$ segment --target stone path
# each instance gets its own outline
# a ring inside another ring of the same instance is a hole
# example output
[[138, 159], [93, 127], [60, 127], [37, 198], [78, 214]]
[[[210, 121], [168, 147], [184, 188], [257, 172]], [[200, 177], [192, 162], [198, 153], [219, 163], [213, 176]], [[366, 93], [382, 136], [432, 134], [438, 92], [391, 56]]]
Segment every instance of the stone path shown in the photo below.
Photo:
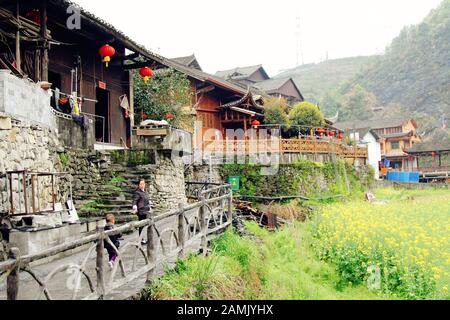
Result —
[[[49, 283], [48, 289], [53, 300], [67, 300], [72, 299], [72, 295], [75, 282], [74, 272], [69, 270], [66, 272], [62, 272], [55, 276]], [[31, 268], [36, 274], [43, 278], [57, 268], [71, 263], [80, 264], [86, 257], [88, 250], [87, 249], [68, 257], [67, 257], [42, 265]], [[38, 298], [40, 292], [38, 283], [33, 280], [31, 276], [23, 272], [20, 275], [19, 300], [44, 300], [45, 296], [42, 292]], [[127, 284], [112, 292], [105, 297], [106, 300], [121, 300], [129, 298], [139, 292], [145, 285], [146, 277], [144, 276]], [[94, 249], [89, 258], [86, 269], [93, 282], [94, 287], [96, 284], [96, 276], [95, 272], [96, 254]], [[165, 270], [174, 266], [177, 259], [177, 256], [169, 256], [165, 263], [158, 266], [154, 275], [158, 277], [164, 274]], [[125, 263], [125, 269], [129, 272], [132, 268], [132, 262], [135, 255], [135, 249], [130, 247], [123, 255]], [[83, 277], [80, 284], [80, 290], [75, 299], [80, 299], [86, 296], [90, 293], [87, 280]], [[163, 230], [175, 225], [175, 217], [163, 220], [157, 223], [158, 230]], [[126, 242], [137, 242], [138, 238], [138, 231], [132, 234], [124, 237], [124, 241], [120, 242], [122, 248]], [[107, 286], [111, 274], [111, 270], [107, 264], [107, 254], [105, 249], [105, 271], [106, 269], [105, 282]], [[0, 300], [6, 300], [6, 280], [0, 283]], [[187, 252], [197, 252], [200, 248], [200, 242], [198, 241], [186, 249]], [[144, 266], [144, 259], [141, 254], [136, 260], [136, 270]], [[122, 276], [118, 270], [116, 274], [115, 280], [119, 280]], [[164, 239], [164, 243], [169, 244], [169, 239]], [[162, 258], [162, 252], [158, 258]]]

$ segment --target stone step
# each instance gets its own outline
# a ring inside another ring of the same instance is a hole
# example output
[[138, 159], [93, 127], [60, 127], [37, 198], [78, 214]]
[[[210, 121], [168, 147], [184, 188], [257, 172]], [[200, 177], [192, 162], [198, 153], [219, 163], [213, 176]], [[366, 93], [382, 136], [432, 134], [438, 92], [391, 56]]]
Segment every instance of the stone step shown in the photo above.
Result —
[[101, 201], [103, 204], [108, 205], [127, 205], [131, 206], [132, 204], [132, 200], [119, 200], [111, 198], [107, 199], [106, 198], [102, 198]]
[[116, 211], [128, 210], [132, 210], [132, 206], [131, 202], [123, 205], [99, 205], [95, 207], [99, 209], [99, 210]]

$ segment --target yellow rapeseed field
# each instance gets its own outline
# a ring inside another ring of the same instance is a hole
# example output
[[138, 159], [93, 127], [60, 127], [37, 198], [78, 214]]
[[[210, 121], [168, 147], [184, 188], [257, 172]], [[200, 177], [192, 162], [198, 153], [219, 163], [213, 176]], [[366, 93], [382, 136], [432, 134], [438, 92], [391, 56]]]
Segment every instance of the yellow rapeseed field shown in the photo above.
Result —
[[373, 283], [376, 289], [408, 299], [448, 299], [450, 279], [450, 191], [398, 191], [382, 189], [376, 193], [378, 199], [386, 199], [386, 202], [372, 204], [362, 201], [336, 204], [325, 206], [313, 224], [314, 246], [320, 258], [333, 262], [344, 279], [351, 283]]

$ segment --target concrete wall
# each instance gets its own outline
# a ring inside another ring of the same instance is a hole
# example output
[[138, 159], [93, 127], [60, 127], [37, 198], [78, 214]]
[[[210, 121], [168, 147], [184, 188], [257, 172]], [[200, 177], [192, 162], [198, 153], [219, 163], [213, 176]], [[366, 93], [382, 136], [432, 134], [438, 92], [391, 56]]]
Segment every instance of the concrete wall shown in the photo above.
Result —
[[167, 131], [167, 135], [159, 136], [137, 136], [137, 131], [133, 129], [132, 136], [132, 143], [133, 149], [140, 150], [147, 150], [154, 149], [158, 150], [171, 151], [177, 153], [181, 155], [188, 155], [193, 153], [193, 143], [192, 134], [186, 131], [178, 129], [170, 128], [162, 129]]
[[[366, 135], [363, 139], [363, 141], [367, 143], [368, 151], [368, 157], [367, 164], [371, 166], [372, 166], [375, 171], [375, 179], [379, 179], [380, 174], [379, 169], [379, 161], [381, 161], [381, 146], [380, 144], [374, 136], [369, 132]], [[366, 144], [365, 145], [361, 145], [361, 146], [365, 146]]]
[[25, 120], [49, 128], [55, 128], [56, 126], [55, 120], [50, 105], [50, 97], [48, 93], [40, 88], [40, 86], [32, 82], [22, 79], [20, 79], [11, 74], [9, 70], [0, 70], [0, 113], [10, 115], [21, 120]]
[[86, 129], [84, 129], [78, 124], [71, 119], [60, 117], [56, 117], [56, 122], [61, 143], [67, 148], [80, 149], [94, 149], [95, 139], [95, 123], [92, 117], [89, 117], [89, 127]]

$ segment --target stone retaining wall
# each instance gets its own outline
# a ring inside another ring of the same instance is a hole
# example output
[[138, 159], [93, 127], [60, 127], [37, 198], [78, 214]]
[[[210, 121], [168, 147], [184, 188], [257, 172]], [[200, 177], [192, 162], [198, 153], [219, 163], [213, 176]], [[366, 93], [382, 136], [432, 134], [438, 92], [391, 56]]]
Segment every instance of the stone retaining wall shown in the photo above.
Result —
[[[43, 172], [60, 172], [59, 160], [57, 152], [60, 147], [57, 132], [52, 129], [35, 125], [24, 121], [20, 122], [7, 117], [0, 117], [0, 174], [3, 174], [7, 171], [16, 171], [27, 170]], [[4, 212], [8, 210], [6, 187], [6, 181], [4, 178], [0, 180], [0, 212]], [[51, 201], [51, 189], [45, 186], [46, 183], [43, 178], [43, 184], [41, 189], [40, 200], [43, 206]], [[18, 191], [18, 181], [13, 182], [13, 191]], [[15, 207], [18, 208], [18, 199], [15, 199]]]

